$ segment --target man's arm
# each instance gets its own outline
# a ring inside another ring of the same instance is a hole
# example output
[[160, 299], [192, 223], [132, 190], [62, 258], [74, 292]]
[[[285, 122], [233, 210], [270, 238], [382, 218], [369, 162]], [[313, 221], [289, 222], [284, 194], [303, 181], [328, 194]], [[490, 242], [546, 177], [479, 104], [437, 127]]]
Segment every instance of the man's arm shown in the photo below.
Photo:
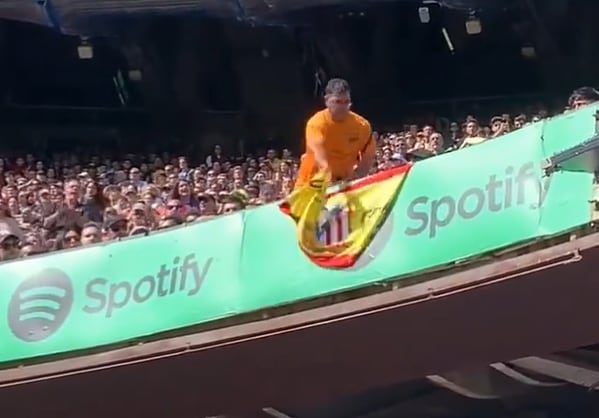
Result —
[[318, 169], [328, 174], [330, 170], [328, 159], [324, 143], [325, 141], [323, 129], [318, 124], [314, 123], [308, 122], [306, 129], [306, 147], [311, 150], [314, 156], [314, 159], [318, 167]]
[[[368, 175], [372, 167], [375, 160], [376, 150], [376, 143], [371, 133], [369, 133], [368, 139], [366, 145], [360, 153], [358, 163], [355, 169], [355, 176], [359, 178], [364, 177]], [[370, 126], [368, 129], [371, 132]]]

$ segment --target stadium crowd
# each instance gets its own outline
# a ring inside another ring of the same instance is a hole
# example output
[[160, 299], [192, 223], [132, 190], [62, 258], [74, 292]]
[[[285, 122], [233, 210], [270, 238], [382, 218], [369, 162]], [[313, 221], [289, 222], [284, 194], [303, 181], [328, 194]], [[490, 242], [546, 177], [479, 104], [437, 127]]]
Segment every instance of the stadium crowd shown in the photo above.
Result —
[[[153, 231], [202, 220], [275, 201], [291, 193], [300, 160], [287, 149], [280, 151], [270, 149], [263, 155], [238, 157], [225, 155], [218, 144], [210, 154], [193, 165], [187, 157], [164, 154], [137, 155], [129, 154], [117, 159], [101, 155], [84, 156], [59, 154], [44, 159], [31, 153], [21, 157], [0, 159], [0, 261], [139, 235], [146, 235]], [[494, 116], [486, 126], [470, 115], [462, 124], [453, 121], [445, 131], [432, 125], [405, 125], [400, 132], [373, 133], [377, 144], [376, 161], [372, 173], [482, 143], [546, 117], [547, 113], [542, 111], [529, 118], [523, 114], [513, 117], [507, 114]], [[570, 106], [577, 108], [571, 97]]]

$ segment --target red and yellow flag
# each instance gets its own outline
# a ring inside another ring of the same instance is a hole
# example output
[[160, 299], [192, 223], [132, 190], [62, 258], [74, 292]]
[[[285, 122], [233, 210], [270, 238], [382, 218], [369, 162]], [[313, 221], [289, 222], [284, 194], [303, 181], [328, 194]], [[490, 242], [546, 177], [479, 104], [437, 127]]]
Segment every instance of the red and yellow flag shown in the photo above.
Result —
[[300, 248], [314, 263], [327, 268], [350, 268], [369, 244], [390, 211], [411, 166], [405, 165], [358, 181], [340, 191], [327, 194], [328, 185], [323, 174], [316, 174], [308, 184], [295, 190], [280, 206], [281, 210], [292, 218], [296, 223]]

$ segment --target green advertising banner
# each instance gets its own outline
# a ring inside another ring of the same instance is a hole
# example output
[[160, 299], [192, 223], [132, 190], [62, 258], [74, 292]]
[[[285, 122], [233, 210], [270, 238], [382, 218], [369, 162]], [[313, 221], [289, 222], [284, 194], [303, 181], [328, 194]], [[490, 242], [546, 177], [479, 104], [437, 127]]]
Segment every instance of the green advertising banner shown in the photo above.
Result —
[[590, 221], [589, 200], [593, 178], [592, 174], [561, 172], [546, 177], [541, 170], [541, 162], [550, 155], [584, 141], [594, 134], [595, 124], [592, 116], [596, 108], [591, 108], [533, 125], [488, 143], [420, 162], [411, 169], [389, 216], [355, 266], [340, 270], [324, 269], [312, 263], [299, 249], [293, 222], [274, 204], [146, 237], [0, 264], [0, 303], [4, 318], [0, 333], [0, 363], [129, 341], [226, 317], [333, 293], [404, 276], [520, 242], [562, 232]]

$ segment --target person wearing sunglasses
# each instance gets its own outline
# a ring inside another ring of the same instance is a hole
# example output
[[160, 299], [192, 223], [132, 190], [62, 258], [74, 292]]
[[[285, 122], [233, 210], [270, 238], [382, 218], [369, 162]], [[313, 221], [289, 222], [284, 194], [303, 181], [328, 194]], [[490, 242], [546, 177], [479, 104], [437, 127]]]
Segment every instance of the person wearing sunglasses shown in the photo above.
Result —
[[318, 172], [324, 172], [331, 182], [347, 181], [356, 178], [367, 176], [375, 160], [376, 145], [372, 135], [371, 125], [365, 118], [351, 111], [351, 93], [349, 83], [345, 80], [337, 78], [329, 80], [326, 87], [324, 100], [325, 108], [315, 114], [308, 120], [305, 131], [306, 151], [302, 157], [295, 188], [308, 184], [314, 175]]
[[191, 211], [191, 207], [182, 203], [179, 199], [169, 199], [166, 204], [158, 211], [160, 217], [164, 218], [165, 217], [176, 217], [180, 219], [185, 219], [190, 212]]
[[127, 219], [120, 215], [115, 215], [111, 216], [107, 216], [105, 219], [103, 228], [104, 230], [104, 241], [108, 241], [123, 238], [128, 236], [128, 224]]
[[70, 227], [60, 231], [57, 237], [57, 249], [68, 249], [77, 247], [81, 245], [80, 237], [80, 233], [78, 228]]

